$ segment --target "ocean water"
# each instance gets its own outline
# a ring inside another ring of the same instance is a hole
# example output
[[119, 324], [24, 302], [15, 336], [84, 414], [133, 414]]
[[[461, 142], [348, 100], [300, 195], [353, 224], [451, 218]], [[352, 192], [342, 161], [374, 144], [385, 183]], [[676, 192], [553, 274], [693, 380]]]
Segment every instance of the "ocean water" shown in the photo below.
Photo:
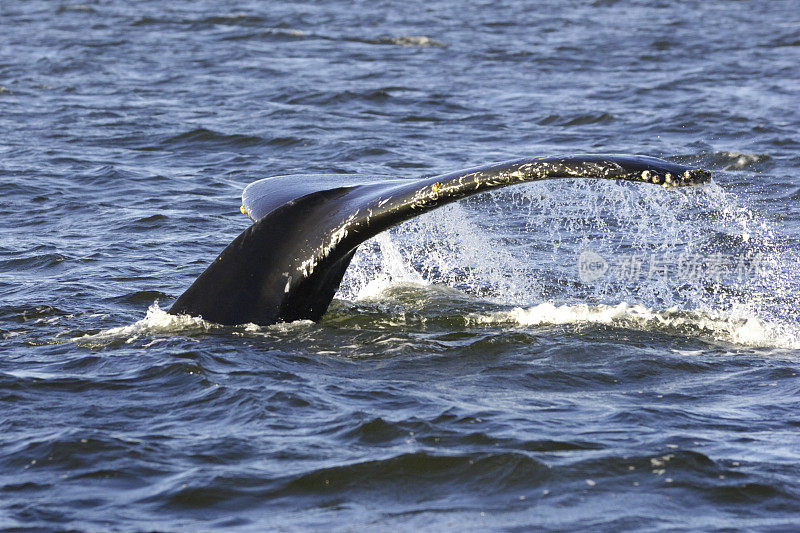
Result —
[[[0, 3], [0, 528], [11, 530], [160, 531], [367, 530], [794, 530], [800, 523], [800, 241], [800, 7], [796, 1], [616, 1], [200, 2], [33, 1]], [[301, 173], [362, 173], [391, 177], [432, 175], [516, 157], [574, 153], [641, 153], [702, 166], [714, 172], [710, 184], [673, 191], [646, 185], [567, 180], [522, 185], [469, 199], [412, 220], [362, 245], [323, 321], [225, 327], [164, 312], [249, 221], [239, 213], [239, 194], [248, 183], [271, 175]]]

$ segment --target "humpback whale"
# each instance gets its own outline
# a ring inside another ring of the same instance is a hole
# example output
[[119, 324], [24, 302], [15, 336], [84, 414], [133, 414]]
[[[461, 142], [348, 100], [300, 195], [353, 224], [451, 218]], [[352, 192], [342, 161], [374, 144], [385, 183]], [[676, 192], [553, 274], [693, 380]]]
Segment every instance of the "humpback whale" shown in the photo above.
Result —
[[528, 158], [498, 163], [437, 176], [414, 179], [390, 179], [356, 175], [286, 175], [259, 180], [246, 187], [242, 196], [242, 209], [254, 223], [228, 245], [172, 306], [169, 313], [197, 316], [212, 322], [228, 325], [251, 323], [262, 325], [305, 319], [318, 321], [326, 311], [358, 246], [375, 235], [413, 217], [468, 196], [518, 183], [557, 178], [589, 178], [623, 180], [673, 187], [702, 183], [711, 179], [708, 171], [650, 157], [618, 155], [578, 155], [566, 157]]

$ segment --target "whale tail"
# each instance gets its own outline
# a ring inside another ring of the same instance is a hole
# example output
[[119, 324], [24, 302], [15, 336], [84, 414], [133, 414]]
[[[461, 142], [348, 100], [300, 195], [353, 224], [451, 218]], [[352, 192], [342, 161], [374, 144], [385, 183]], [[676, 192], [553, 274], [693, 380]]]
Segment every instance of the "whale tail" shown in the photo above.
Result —
[[255, 222], [228, 246], [177, 300], [168, 312], [198, 316], [212, 322], [229, 325], [248, 323], [263, 325], [302, 319], [319, 320], [327, 309], [358, 246], [375, 235], [406, 220], [467, 196], [519, 183], [556, 178], [593, 178], [622, 180], [655, 184], [668, 187], [690, 185], [709, 181], [710, 172], [650, 157], [611, 155], [578, 156], [522, 159], [431, 177], [389, 180], [364, 176], [331, 175], [281, 176], [260, 180], [249, 185], [243, 193], [243, 210]]

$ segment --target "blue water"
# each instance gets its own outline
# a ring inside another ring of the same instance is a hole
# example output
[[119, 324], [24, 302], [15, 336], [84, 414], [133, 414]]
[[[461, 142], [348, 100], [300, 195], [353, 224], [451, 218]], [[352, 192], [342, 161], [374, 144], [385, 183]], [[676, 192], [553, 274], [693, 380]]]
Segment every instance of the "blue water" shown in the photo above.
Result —
[[[0, 461], [0, 527], [8, 529], [117, 531], [408, 530], [792, 530], [800, 520], [800, 277], [795, 273], [800, 245], [800, 8], [796, 1], [394, 2], [56, 2], [34, 0], [0, 3]], [[239, 211], [241, 189], [271, 174], [362, 173], [391, 177], [430, 175], [523, 156], [587, 153], [646, 154], [707, 167], [714, 175], [712, 184], [670, 192], [654, 186], [565, 180], [521, 186], [464, 201], [408, 223], [362, 246], [329, 312], [320, 323], [224, 327], [164, 312], [249, 221]], [[580, 276], [581, 253], [600, 256], [609, 268], [596, 280]]]

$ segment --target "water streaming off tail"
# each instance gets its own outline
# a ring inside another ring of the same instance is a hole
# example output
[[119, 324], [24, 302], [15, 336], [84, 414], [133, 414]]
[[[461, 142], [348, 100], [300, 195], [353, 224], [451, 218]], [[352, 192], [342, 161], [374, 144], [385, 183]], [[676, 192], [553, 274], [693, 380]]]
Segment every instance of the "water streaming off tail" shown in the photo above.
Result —
[[[545, 303], [561, 306], [594, 305], [596, 310], [615, 309], [621, 302], [656, 312], [686, 311], [701, 314], [704, 325], [711, 316], [715, 325], [721, 320], [752, 328], [753, 320], [779, 331], [784, 340], [796, 339], [798, 301], [793, 295], [800, 283], [792, 267], [796, 261], [778, 233], [740, 200], [714, 183], [701, 187], [672, 190], [614, 182], [568, 180], [525, 184], [469, 199], [412, 220], [364, 244], [355, 257], [337, 297], [345, 299], [376, 298], [386, 287], [399, 283], [448, 285], [498, 306], [535, 307]], [[587, 315], [576, 308], [580, 316], [605, 316], [603, 312]]]

